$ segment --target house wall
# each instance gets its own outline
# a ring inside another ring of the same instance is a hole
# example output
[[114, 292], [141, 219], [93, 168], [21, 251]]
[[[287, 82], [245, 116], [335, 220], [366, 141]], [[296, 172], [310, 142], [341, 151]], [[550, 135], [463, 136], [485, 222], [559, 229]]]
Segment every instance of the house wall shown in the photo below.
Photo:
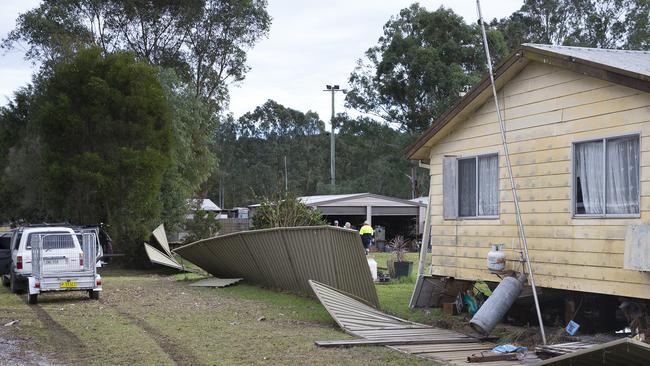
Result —
[[[512, 165], [533, 268], [538, 286], [645, 298], [650, 298], [650, 273], [623, 269], [624, 238], [627, 225], [650, 222], [650, 94], [532, 61], [499, 91], [501, 107], [504, 114]], [[458, 123], [430, 150], [431, 174], [433, 274], [472, 280], [481, 279], [494, 281], [499, 279], [486, 270], [486, 257], [492, 243], [505, 243], [509, 269], [521, 270], [520, 251], [514, 208], [493, 100], [491, 99], [464, 120]], [[572, 218], [572, 142], [593, 138], [609, 137], [630, 133], [640, 133], [641, 167], [641, 218]], [[500, 176], [499, 219], [468, 219], [444, 220], [442, 216], [442, 159], [444, 155], [467, 156], [499, 152]]]

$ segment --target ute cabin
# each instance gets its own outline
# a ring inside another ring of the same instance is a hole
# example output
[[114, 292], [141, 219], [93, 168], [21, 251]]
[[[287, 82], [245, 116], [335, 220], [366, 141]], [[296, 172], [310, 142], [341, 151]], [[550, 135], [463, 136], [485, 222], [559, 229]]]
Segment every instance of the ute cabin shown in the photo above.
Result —
[[[525, 44], [495, 68], [495, 83], [506, 130], [506, 137], [533, 269], [538, 287], [646, 299], [650, 299], [650, 52]], [[498, 277], [486, 268], [486, 258], [492, 244], [503, 244], [509, 269], [522, 271], [521, 254], [513, 198], [504, 157], [499, 125], [489, 80], [486, 78], [440, 117], [408, 150], [409, 159], [429, 161], [431, 211], [432, 275], [467, 280], [499, 281]]]

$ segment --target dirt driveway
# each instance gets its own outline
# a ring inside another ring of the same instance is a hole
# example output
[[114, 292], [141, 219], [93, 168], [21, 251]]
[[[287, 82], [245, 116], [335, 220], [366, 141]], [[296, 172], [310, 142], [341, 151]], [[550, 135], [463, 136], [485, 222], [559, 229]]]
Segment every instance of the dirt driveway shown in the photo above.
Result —
[[[242, 283], [223, 289], [192, 288], [176, 277], [142, 272], [104, 271], [104, 291], [99, 302], [90, 300], [83, 293], [47, 294], [39, 297], [39, 305], [30, 306], [25, 303], [24, 296], [13, 295], [5, 288], [0, 289], [0, 358], [18, 365], [108, 365], [229, 365], [233, 364], [288, 365], [376, 364], [413, 365], [431, 363], [381, 347], [327, 350], [315, 348], [314, 340], [346, 339], [319, 303], [313, 300], [266, 290]], [[12, 326], [2, 326], [14, 320], [20, 320]]]

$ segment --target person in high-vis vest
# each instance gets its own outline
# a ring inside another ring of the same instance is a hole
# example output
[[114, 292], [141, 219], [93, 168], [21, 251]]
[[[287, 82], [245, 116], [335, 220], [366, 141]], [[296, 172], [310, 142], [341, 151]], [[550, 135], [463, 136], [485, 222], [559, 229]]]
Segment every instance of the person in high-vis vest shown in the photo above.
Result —
[[359, 231], [359, 232], [361, 236], [362, 242], [366, 252], [366, 256], [369, 252], [369, 248], [372, 243], [373, 239], [374, 231], [373, 229], [367, 221], [365, 221]]

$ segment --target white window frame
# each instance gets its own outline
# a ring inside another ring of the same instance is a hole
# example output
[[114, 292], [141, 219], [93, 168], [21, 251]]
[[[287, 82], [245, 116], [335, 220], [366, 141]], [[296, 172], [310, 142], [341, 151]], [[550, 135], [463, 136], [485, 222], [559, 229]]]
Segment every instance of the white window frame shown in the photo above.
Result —
[[[499, 219], [500, 215], [500, 164], [498, 151], [493, 153], [488, 153], [470, 156], [461, 156], [456, 159], [456, 170], [457, 180], [456, 184], [457, 188], [458, 219], [486, 219], [490, 220], [495, 219]], [[479, 195], [479, 158], [489, 156], [497, 156], [497, 215], [478, 215]], [[473, 158], [475, 161], [475, 168], [476, 190], [475, 194], [476, 208], [476, 216], [460, 216], [460, 175], [459, 162], [462, 160], [468, 160]]]
[[[595, 138], [573, 141], [571, 145], [571, 210], [572, 218], [576, 219], [587, 218], [640, 218], [641, 208], [641, 134], [637, 132], [627, 134], [610, 136], [599, 138]], [[575, 154], [575, 148], [577, 144], [599, 141], [603, 141], [603, 163], [605, 168], [603, 177], [604, 183], [604, 191], [607, 192], [607, 181], [606, 177], [607, 167], [607, 141], [627, 137], [636, 137], [639, 141], [639, 168], [638, 196], [637, 198], [640, 212], [631, 214], [606, 214], [607, 201], [606, 203], [606, 194], [605, 193], [604, 209], [605, 213], [601, 214], [580, 214], [576, 213], [577, 196], [576, 171], [575, 165], [576, 161]]]

